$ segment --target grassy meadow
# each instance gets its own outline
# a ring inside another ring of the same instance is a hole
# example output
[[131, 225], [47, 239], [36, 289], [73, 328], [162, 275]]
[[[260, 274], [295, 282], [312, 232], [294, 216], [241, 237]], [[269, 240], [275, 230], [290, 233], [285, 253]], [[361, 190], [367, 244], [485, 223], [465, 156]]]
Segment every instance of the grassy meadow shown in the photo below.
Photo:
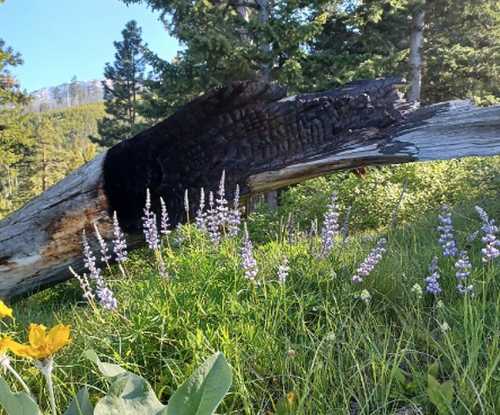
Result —
[[[473, 204], [480, 203], [492, 218], [500, 218], [499, 194], [492, 191], [484, 198], [454, 203], [452, 210], [456, 241], [460, 249], [467, 249], [472, 263], [471, 282], [474, 286], [474, 295], [461, 295], [456, 290], [455, 259], [444, 257], [438, 241], [438, 209], [420, 209], [427, 212], [413, 220], [364, 229], [354, 227], [346, 241], [337, 238], [332, 254], [323, 259], [318, 256], [322, 238], [306, 231], [292, 231], [282, 222], [265, 223], [265, 214], [257, 213], [249, 218], [250, 236], [255, 239], [254, 252], [259, 268], [256, 283], [245, 279], [240, 257], [241, 237], [225, 240], [217, 248], [193, 225], [182, 227], [162, 242], [162, 253], [171, 279], [160, 278], [155, 255], [146, 248], [132, 253], [125, 265], [127, 278], [114, 267], [106, 272], [106, 277], [118, 300], [118, 312], [94, 311], [82, 298], [78, 283], [71, 281], [18, 302], [14, 305], [15, 323], [11, 329], [23, 339], [26, 326], [33, 321], [50, 326], [60, 322], [71, 325], [73, 342], [56, 357], [55, 384], [58, 404], [62, 409], [81, 386], [88, 385], [92, 396], [100, 396], [107, 385], [91, 364], [81, 356], [86, 349], [94, 349], [103, 360], [116, 363], [148, 379], [161, 400], [166, 402], [172, 393], [206, 357], [216, 351], [223, 351], [233, 370], [233, 385], [217, 412], [227, 414], [500, 414], [500, 263], [483, 264], [481, 257], [481, 236], [471, 237], [482, 226]], [[380, 262], [362, 284], [353, 284], [350, 278], [381, 236], [388, 238], [387, 251]], [[425, 293], [425, 280], [432, 257], [438, 255], [442, 293], [436, 296]], [[42, 392], [44, 381], [30, 364], [20, 360], [13, 363], [34, 390]], [[277, 271], [285, 256], [289, 259], [290, 272], [284, 284], [277, 281]]]

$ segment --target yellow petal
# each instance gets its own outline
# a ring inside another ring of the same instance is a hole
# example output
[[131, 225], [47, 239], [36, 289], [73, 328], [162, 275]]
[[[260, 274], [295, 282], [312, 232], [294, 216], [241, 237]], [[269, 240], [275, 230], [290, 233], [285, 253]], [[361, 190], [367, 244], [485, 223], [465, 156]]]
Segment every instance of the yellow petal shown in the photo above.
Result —
[[61, 324], [59, 324], [50, 330], [47, 336], [47, 345], [51, 352], [51, 354], [55, 353], [59, 350], [65, 346], [70, 343], [70, 326]]
[[9, 341], [11, 341], [11, 338], [7, 336], [1, 339], [0, 340], [0, 356], [5, 354], [8, 351], [9, 347]]
[[0, 300], [0, 318], [8, 317], [13, 318], [13, 310], [6, 305], [5, 304], [4, 302]]
[[29, 344], [35, 348], [42, 346], [47, 343], [46, 342], [46, 329], [45, 325], [31, 324], [29, 328]]
[[37, 358], [33, 356], [35, 351], [31, 348], [33, 347], [23, 344], [21, 344], [8, 337], [4, 339], [6, 347], [12, 351], [15, 354], [20, 357], [31, 358]]

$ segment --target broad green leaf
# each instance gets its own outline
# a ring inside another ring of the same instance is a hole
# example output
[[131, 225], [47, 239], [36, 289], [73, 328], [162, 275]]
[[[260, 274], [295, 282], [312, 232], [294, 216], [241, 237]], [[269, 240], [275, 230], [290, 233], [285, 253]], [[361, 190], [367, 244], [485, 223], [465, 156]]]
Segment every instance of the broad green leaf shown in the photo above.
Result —
[[427, 393], [429, 398], [432, 403], [437, 409], [440, 415], [445, 415], [450, 414], [450, 411], [453, 399], [454, 394], [452, 381], [447, 381], [443, 383], [439, 383], [432, 375], [428, 375], [428, 382]]
[[80, 389], [75, 397], [69, 407], [63, 415], [94, 415], [94, 409], [90, 401], [88, 391], [86, 387]]
[[23, 392], [16, 393], [12, 392], [9, 386], [4, 379], [0, 377], [0, 405], [8, 415], [42, 415], [36, 403], [27, 393]]
[[102, 362], [99, 358], [94, 350], [87, 350], [83, 354], [87, 359], [96, 364], [99, 369], [104, 376], [112, 378], [122, 374], [127, 373], [127, 371], [119, 366], [119, 365]]
[[179, 389], [174, 393], [169, 402], [165, 415], [212, 415], [228, 391], [232, 383], [232, 372], [223, 354], [219, 352], [207, 359]]
[[157, 398], [148, 382], [139, 376], [126, 372], [115, 377], [113, 382], [107, 395], [96, 404], [94, 415], [158, 415], [166, 408]]

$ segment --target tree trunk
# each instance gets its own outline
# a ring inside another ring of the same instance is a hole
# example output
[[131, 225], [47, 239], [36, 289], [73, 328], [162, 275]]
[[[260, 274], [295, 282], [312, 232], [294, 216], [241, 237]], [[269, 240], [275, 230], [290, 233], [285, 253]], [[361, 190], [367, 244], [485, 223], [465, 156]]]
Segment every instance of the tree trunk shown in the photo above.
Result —
[[[70, 175], [0, 223], [0, 297], [10, 297], [29, 293], [69, 278], [68, 265], [79, 271], [83, 267], [80, 245], [81, 234], [84, 229], [91, 235], [93, 223], [97, 223], [105, 240], [111, 237], [111, 217], [115, 210], [132, 248], [142, 243], [141, 219], [146, 189], [150, 189], [153, 209], [159, 213], [159, 196], [165, 197], [173, 226], [185, 219], [183, 204], [184, 192], [187, 188], [190, 195], [198, 195], [201, 187], [208, 191], [217, 189], [221, 173], [225, 169], [228, 198], [232, 198], [236, 183], [240, 184], [243, 199], [251, 194], [267, 192], [338, 170], [350, 169], [363, 166], [500, 154], [500, 107], [476, 108], [467, 102], [455, 101], [418, 109], [404, 100], [397, 90], [398, 79], [381, 79], [353, 83], [337, 90], [287, 97], [284, 88], [260, 82], [238, 82], [212, 91], [188, 104], [166, 120], [128, 140], [119, 143]], [[198, 201], [193, 198], [191, 208], [194, 213]]]
[[424, 39], [425, 11], [422, 5], [422, 7], [415, 11], [412, 17], [412, 21], [410, 41], [410, 57], [409, 61], [411, 70], [410, 90], [408, 96], [409, 102], [416, 102], [421, 100], [422, 70], [422, 64], [423, 60], [422, 55], [422, 51]]

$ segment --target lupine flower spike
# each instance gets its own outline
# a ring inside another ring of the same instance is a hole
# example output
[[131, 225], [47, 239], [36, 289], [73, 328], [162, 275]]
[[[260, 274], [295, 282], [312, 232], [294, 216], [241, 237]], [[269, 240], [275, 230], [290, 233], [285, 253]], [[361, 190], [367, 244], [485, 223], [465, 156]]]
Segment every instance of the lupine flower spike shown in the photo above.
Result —
[[187, 223], [190, 223], [190, 211], [189, 194], [188, 189], [185, 189], [184, 198], [184, 207], [186, 214]]
[[282, 262], [278, 268], [277, 276], [279, 284], [285, 284], [286, 281], [288, 277], [290, 269], [289, 267], [288, 258], [284, 257]]
[[161, 196], [160, 199], [161, 208], [160, 229], [160, 234], [164, 236], [168, 236], [171, 233], [170, 228], [170, 221], [165, 201]]
[[352, 282], [357, 284], [363, 282], [364, 278], [365, 278], [372, 272], [375, 267], [380, 261], [383, 255], [386, 250], [386, 244], [387, 242], [385, 238], [381, 238], [377, 243], [375, 247], [357, 269], [356, 274], [352, 278]]
[[117, 301], [112, 291], [107, 286], [99, 268], [96, 265], [96, 261], [89, 244], [84, 231], [82, 239], [84, 259], [84, 263], [90, 274], [90, 278], [95, 281], [96, 287], [96, 293], [100, 303], [106, 310], [115, 310], [117, 307]]
[[219, 224], [219, 219], [217, 210], [214, 206], [214, 197], [213, 192], [209, 192], [209, 208], [207, 214], [207, 227], [210, 239], [214, 245], [218, 245], [221, 237], [220, 233]]
[[119, 223], [116, 210], [113, 216], [113, 250], [115, 254], [115, 259], [119, 264], [124, 263], [127, 259], [127, 246], [124, 234], [121, 229]]
[[239, 205], [240, 201], [240, 190], [239, 185], [236, 185], [236, 188], [233, 203], [233, 207], [228, 213], [228, 233], [230, 237], [236, 237], [239, 233], [241, 221], [241, 214]]
[[108, 251], [108, 247], [98, 228], [96, 223], [93, 224], [95, 234], [99, 244], [101, 257], [101, 261], [105, 263], [108, 267], [109, 269], [109, 260], [111, 259], [111, 255], [109, 255]]
[[443, 205], [439, 216], [439, 220], [440, 224], [437, 228], [440, 234], [439, 242], [442, 248], [444, 256], [456, 257], [458, 253], [457, 245], [454, 236], [454, 231], [450, 209], [447, 205]]
[[473, 285], [471, 284], [467, 285], [468, 280], [472, 267], [471, 263], [466, 251], [465, 250], [460, 253], [459, 258], [455, 264], [456, 272], [456, 276], [458, 284], [457, 285], [457, 289], [460, 294], [468, 294], [473, 292]]
[[157, 219], [155, 214], [151, 210], [151, 203], [150, 192], [148, 188], [146, 191], [146, 201], [144, 209], [143, 208], [144, 216], [142, 217], [143, 227], [143, 232], [147, 243], [150, 249], [155, 250], [159, 249], [159, 241], [157, 225]]
[[494, 219], [490, 219], [486, 211], [477, 205], [475, 208], [481, 219], [482, 223], [481, 229], [483, 233], [483, 237], [481, 239], [485, 246], [481, 251], [482, 253], [482, 259], [484, 263], [490, 262], [500, 256], [500, 242], [497, 237], [499, 230], [498, 226], [496, 224]]
[[95, 299], [95, 295], [94, 295], [88, 278], [86, 274], [80, 275], [74, 271], [74, 270], [70, 265], [69, 269], [70, 271], [77, 280], [78, 281], [83, 293], [82, 297], [92, 305]]
[[347, 241], [349, 237], [349, 224], [350, 216], [352, 209], [352, 205], [347, 208], [344, 217], [343, 225], [341, 231], [342, 238], [342, 242], [344, 245]]
[[428, 270], [430, 275], [425, 278], [426, 287], [426, 291], [431, 294], [435, 296], [439, 295], [442, 291], [439, 281], [440, 277], [438, 265], [438, 257], [435, 256], [432, 260]]
[[200, 197], [199, 208], [197, 211], [195, 221], [197, 228], [202, 231], [206, 231], [207, 229], [207, 224], [205, 208], [205, 204], [206, 200], [204, 188], [200, 188]]
[[228, 214], [229, 210], [228, 207], [228, 203], [225, 197], [225, 170], [223, 170], [221, 177], [216, 201], [218, 220], [218, 226], [223, 227], [227, 225], [228, 219]]
[[322, 248], [321, 255], [324, 257], [328, 256], [331, 252], [335, 243], [335, 239], [339, 232], [339, 225], [338, 221], [339, 215], [337, 203], [337, 196], [335, 192], [331, 195], [331, 200], [327, 208], [327, 211], [324, 217], [324, 221], [321, 234], [322, 240]]
[[244, 241], [243, 246], [241, 252], [241, 265], [244, 271], [246, 278], [251, 281], [255, 282], [258, 271], [258, 266], [253, 254], [253, 245], [251, 241], [249, 236], [247, 227], [245, 222], [244, 233]]

